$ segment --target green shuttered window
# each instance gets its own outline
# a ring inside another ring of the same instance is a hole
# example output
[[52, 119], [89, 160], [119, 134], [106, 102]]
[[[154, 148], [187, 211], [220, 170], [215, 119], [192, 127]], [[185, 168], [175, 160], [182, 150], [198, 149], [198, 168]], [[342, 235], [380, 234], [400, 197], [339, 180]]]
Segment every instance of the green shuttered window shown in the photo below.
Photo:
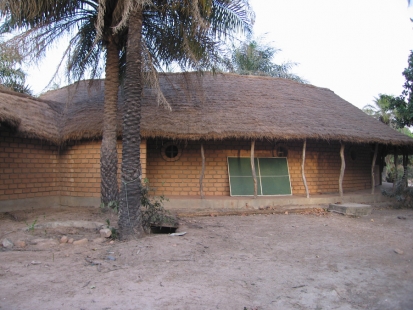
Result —
[[[264, 196], [281, 195], [291, 195], [291, 187], [288, 167], [287, 158], [280, 158], [256, 158], [254, 159], [257, 181], [258, 195]], [[228, 165], [230, 189], [231, 196], [254, 196], [254, 184], [252, 175], [251, 162], [250, 157], [228, 157]]]

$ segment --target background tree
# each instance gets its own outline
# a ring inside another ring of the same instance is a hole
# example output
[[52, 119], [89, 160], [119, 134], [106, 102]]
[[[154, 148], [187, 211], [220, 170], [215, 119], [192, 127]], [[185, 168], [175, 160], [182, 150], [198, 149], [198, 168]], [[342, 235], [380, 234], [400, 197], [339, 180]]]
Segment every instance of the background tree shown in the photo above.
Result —
[[0, 84], [9, 89], [14, 91], [31, 95], [31, 91], [28, 85], [26, 85], [26, 74], [20, 67], [22, 59], [17, 50], [0, 45]]
[[395, 129], [397, 126], [393, 109], [391, 108], [391, 104], [394, 99], [394, 96], [383, 94], [379, 94], [379, 96], [374, 98], [374, 104], [365, 105], [362, 110], [367, 114], [372, 116], [383, 123]]
[[[398, 121], [397, 123], [398, 112], [394, 110], [393, 105], [395, 101], [400, 99], [390, 95], [379, 94], [379, 96], [374, 98], [374, 104], [367, 105], [363, 107], [363, 111], [367, 114], [371, 116], [392, 128], [408, 136], [413, 137], [413, 135], [409, 129], [405, 127], [400, 128]], [[395, 163], [393, 154], [385, 156], [385, 170], [384, 177], [387, 182], [391, 182], [395, 185], [397, 180], [395, 180], [397, 174], [399, 176], [406, 174], [406, 182], [407, 180], [407, 175], [411, 175], [412, 171], [411, 167], [406, 171], [398, 165], [401, 163]]]
[[[409, 129], [404, 127], [409, 127], [413, 125], [413, 51], [411, 51], [408, 60], [408, 67], [404, 69], [403, 73], [402, 73], [405, 78], [405, 82], [403, 86], [403, 90], [401, 95], [391, 100], [390, 109], [393, 109], [397, 126], [399, 131], [408, 135], [411, 136], [411, 133]], [[403, 175], [401, 184], [402, 188], [407, 187], [409, 177], [412, 173], [412, 169], [407, 167], [407, 169], [403, 169]], [[412, 159], [410, 155], [408, 162], [411, 162]]]
[[235, 73], [243, 75], [252, 75], [269, 76], [294, 80], [302, 83], [306, 83], [306, 81], [300, 77], [292, 73], [291, 70], [297, 64], [292, 62], [285, 62], [279, 65], [273, 62], [273, 58], [280, 50], [273, 47], [267, 43], [254, 39], [250, 39], [237, 45], [233, 45], [229, 56], [226, 60], [229, 71]]
[[395, 117], [398, 127], [402, 128], [406, 126], [410, 126], [413, 125], [413, 52], [412, 50], [408, 58], [408, 67], [404, 69], [403, 73], [402, 73], [405, 78], [405, 82], [403, 86], [403, 90], [401, 95], [395, 98], [391, 101], [390, 108], [394, 110], [395, 114]]

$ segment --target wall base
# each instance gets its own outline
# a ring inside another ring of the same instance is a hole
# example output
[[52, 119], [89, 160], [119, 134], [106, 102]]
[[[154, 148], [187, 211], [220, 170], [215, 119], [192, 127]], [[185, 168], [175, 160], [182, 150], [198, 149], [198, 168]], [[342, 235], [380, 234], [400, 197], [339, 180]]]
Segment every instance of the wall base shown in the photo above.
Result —
[[[234, 214], [251, 213], [265, 211], [272, 213], [284, 212], [288, 210], [298, 210], [312, 208], [316, 206], [323, 206], [328, 207], [329, 204], [340, 202], [340, 195], [320, 195], [308, 198], [300, 196], [264, 197], [253, 198], [251, 197], [206, 197], [202, 199], [198, 197], [172, 197], [164, 203], [165, 208], [179, 215], [197, 215], [222, 214]], [[366, 203], [370, 204], [377, 203], [391, 203], [395, 201], [379, 193], [374, 194], [356, 193], [344, 195], [342, 203]]]
[[19, 210], [27, 210], [39, 208], [43, 208], [60, 207], [60, 196], [49, 196], [47, 197], [43, 197], [29, 198], [12, 200], [8, 200], [0, 201], [0, 212], [9, 212]]
[[60, 199], [60, 205], [63, 206], [88, 206], [99, 207], [101, 203], [100, 197], [79, 197], [65, 196], [61, 196]]
[[[344, 203], [362, 203], [366, 204], [383, 203], [391, 203], [395, 201], [385, 195], [384, 197], [379, 190], [373, 195], [364, 191], [345, 194], [341, 201], [340, 196], [336, 194], [311, 196], [309, 199], [303, 196], [285, 196], [259, 197], [255, 199], [252, 197], [238, 197], [216, 196], [205, 197], [204, 199], [194, 196], [181, 196], [169, 197], [168, 201], [164, 201], [164, 208], [179, 215], [209, 215], [210, 213], [219, 214], [234, 214], [251, 213], [265, 211], [270, 212], [284, 212], [287, 210], [296, 210], [312, 208], [316, 206], [325, 205], [326, 207], [330, 204], [339, 202]], [[38, 208], [66, 206], [77, 206], [100, 207], [100, 197], [94, 197], [50, 196], [46, 197], [33, 198], [14, 200], [0, 201], [0, 212], [5, 212], [17, 210], [28, 210], [34, 208]]]

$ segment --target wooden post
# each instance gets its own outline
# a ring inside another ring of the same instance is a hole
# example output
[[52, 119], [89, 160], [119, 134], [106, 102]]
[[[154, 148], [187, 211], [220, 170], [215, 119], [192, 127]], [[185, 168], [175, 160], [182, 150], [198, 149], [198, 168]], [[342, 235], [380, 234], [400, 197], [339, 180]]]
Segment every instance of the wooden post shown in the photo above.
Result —
[[205, 157], [203, 143], [201, 143], [201, 149], [202, 165], [202, 169], [199, 181], [200, 187], [200, 191], [201, 199], [205, 198], [204, 197], [203, 185], [203, 181], [205, 170]]
[[380, 175], [379, 179], [379, 183], [376, 185], [382, 185], [382, 179], [384, 167], [385, 158], [382, 153], [380, 156], [379, 165], [380, 169], [379, 167], [379, 175]]
[[309, 192], [305, 175], [305, 168], [304, 170], [305, 165], [306, 147], [306, 139], [305, 139], [303, 144], [302, 159], [302, 163], [301, 167], [302, 173], [302, 177], [306, 192], [306, 197], [309, 198]]
[[343, 187], [342, 185], [344, 176], [345, 168], [345, 160], [344, 153], [345, 147], [344, 143], [341, 143], [340, 154], [341, 161], [341, 165], [339, 181], [339, 192], [341, 200], [343, 200]]
[[397, 147], [395, 147], [394, 154], [394, 160], [395, 172], [393, 184], [393, 191], [395, 188], [396, 184], [398, 180], [398, 151]]
[[375, 177], [374, 173], [375, 165], [377, 159], [378, 149], [378, 143], [375, 144], [375, 149], [373, 158], [372, 162], [371, 171], [372, 189], [371, 194], [374, 194], [375, 188]]
[[257, 182], [255, 166], [254, 158], [255, 140], [252, 140], [251, 143], [251, 165], [252, 173], [254, 184], [254, 198], [258, 197], [257, 196], [258, 191], [257, 186]]
[[407, 170], [408, 156], [406, 152], [407, 151], [403, 151], [403, 170], [402, 185], [405, 189], [406, 188], [408, 184], [407, 177]]

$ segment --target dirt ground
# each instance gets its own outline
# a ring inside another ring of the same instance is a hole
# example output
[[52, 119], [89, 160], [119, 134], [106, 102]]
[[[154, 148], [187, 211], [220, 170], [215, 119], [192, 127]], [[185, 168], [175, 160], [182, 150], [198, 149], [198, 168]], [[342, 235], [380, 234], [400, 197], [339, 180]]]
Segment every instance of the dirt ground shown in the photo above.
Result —
[[[357, 218], [316, 210], [302, 214], [282, 214], [181, 218], [179, 232], [186, 232], [185, 236], [173, 236], [166, 234], [152, 234], [140, 240], [127, 242], [102, 241], [97, 228], [82, 228], [84, 221], [105, 223], [106, 219], [116, 224], [115, 216], [87, 207], [81, 208], [32, 210], [0, 213], [0, 242], [6, 238], [15, 244], [13, 248], [0, 248], [0, 309], [255, 309], [413, 309], [413, 210], [398, 210], [375, 207], [371, 215]], [[88, 238], [87, 245], [59, 244], [62, 235], [77, 240]], [[51, 227], [49, 223], [69, 223], [69, 227]], [[33, 223], [39, 226], [32, 231]]]

